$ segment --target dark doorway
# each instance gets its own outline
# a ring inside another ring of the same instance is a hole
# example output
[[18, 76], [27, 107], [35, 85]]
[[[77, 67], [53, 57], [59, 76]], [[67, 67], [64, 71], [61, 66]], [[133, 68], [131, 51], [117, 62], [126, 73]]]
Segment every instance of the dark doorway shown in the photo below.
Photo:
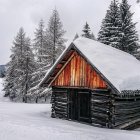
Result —
[[89, 122], [91, 121], [90, 116], [90, 99], [91, 95], [89, 90], [82, 90], [74, 89], [70, 89], [68, 95], [69, 93], [69, 118], [73, 120], [76, 120], [84, 122]]

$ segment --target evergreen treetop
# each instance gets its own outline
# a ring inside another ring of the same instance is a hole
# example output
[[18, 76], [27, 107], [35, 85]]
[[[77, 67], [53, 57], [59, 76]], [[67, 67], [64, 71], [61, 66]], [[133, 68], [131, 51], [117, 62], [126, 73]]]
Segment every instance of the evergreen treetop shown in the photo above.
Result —
[[65, 47], [65, 44], [64, 44], [66, 41], [67, 40], [63, 38], [65, 37], [63, 37], [66, 31], [63, 29], [63, 25], [60, 19], [58, 11], [56, 9], [54, 10], [53, 11], [53, 12], [49, 20], [49, 21], [47, 29], [47, 37], [49, 46], [51, 46], [52, 50], [52, 63], [54, 64], [59, 55], [61, 54]]
[[135, 25], [137, 24], [135, 23], [133, 23], [132, 19], [133, 13], [131, 13], [130, 8], [132, 6], [128, 5], [128, 0], [121, 0], [123, 1], [119, 4], [117, 0], [112, 0], [111, 4], [108, 11], [107, 9], [107, 12], [105, 18], [102, 23], [102, 25], [98, 35], [98, 40], [103, 43], [119, 49], [129, 53], [132, 54], [134, 54], [135, 50], [136, 50], [137, 46], [138, 37]]
[[87, 22], [86, 23], [84, 26], [84, 29], [82, 30], [83, 32], [82, 36], [88, 38], [90, 38], [90, 33], [91, 31], [89, 26]]
[[76, 33], [73, 40], [74, 42], [78, 37], [79, 39], [79, 35]]
[[91, 30], [89, 24], [86, 22], [85, 26], [84, 24], [84, 29], [82, 30], [83, 32], [82, 36], [86, 38], [92, 39], [95, 40], [95, 37], [93, 33], [91, 33]]
[[132, 6], [129, 5], [127, 0], [122, 0], [122, 4], [121, 2], [120, 7], [121, 25], [121, 28], [122, 34], [120, 42], [120, 49], [127, 52], [131, 54], [133, 54], [136, 49], [137, 49], [137, 45], [138, 37], [135, 25], [137, 24], [135, 22], [134, 24], [132, 18], [133, 14], [130, 10], [130, 7]]
[[46, 50], [45, 45], [45, 32], [44, 21], [41, 19], [39, 23], [38, 28], [36, 28], [35, 33], [34, 31], [35, 36], [34, 40], [32, 41], [34, 41], [33, 44], [35, 50], [37, 61], [40, 65], [41, 67], [42, 63], [43, 65], [45, 60], [46, 62], [45, 51], [46, 53], [45, 48]]
[[119, 4], [117, 0], [112, 0], [108, 10], [107, 11], [105, 18], [103, 20], [101, 28], [98, 34], [98, 40], [103, 43], [109, 45], [113, 46], [111, 47], [119, 48], [118, 43], [119, 45], [120, 38], [122, 34], [121, 29], [121, 22], [120, 15]]

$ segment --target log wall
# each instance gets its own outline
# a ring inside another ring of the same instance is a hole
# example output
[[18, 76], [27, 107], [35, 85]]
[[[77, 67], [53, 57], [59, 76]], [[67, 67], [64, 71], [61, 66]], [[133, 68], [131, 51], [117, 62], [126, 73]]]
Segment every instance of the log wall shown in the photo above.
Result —
[[68, 103], [67, 99], [68, 101], [68, 96], [67, 89], [55, 88], [53, 88], [52, 91], [51, 104], [52, 102], [52, 112], [51, 116], [54, 117], [63, 118], [67, 119], [68, 117]]
[[114, 111], [115, 127], [115, 128], [124, 129], [132, 129], [132, 127], [138, 127], [136, 126], [140, 121], [140, 95], [126, 95], [122, 96], [119, 96], [115, 97], [115, 101], [113, 105], [115, 110]]
[[110, 91], [111, 92], [97, 91], [98, 92], [92, 91], [91, 105], [92, 123], [94, 125], [99, 125], [103, 127], [111, 128], [124, 129], [133, 129], [139, 127], [140, 123], [140, 95], [122, 95], [124, 96], [119, 95], [115, 95]]
[[[126, 95], [122, 96], [113, 94], [112, 90], [107, 90], [101, 89], [99, 90], [89, 90], [90, 94], [91, 94], [90, 107], [90, 111], [91, 121], [92, 125], [110, 128], [125, 129], [133, 129], [139, 127], [140, 123], [140, 95]], [[52, 106], [52, 117], [56, 117], [68, 119], [72, 119], [70, 116], [70, 102], [71, 101], [69, 94], [69, 90], [71, 89], [65, 88], [53, 88], [52, 91], [52, 100], [51, 98]], [[74, 96], [77, 97], [79, 96]]]
[[113, 128], [114, 124], [113, 113], [113, 109], [114, 111], [112, 104], [112, 97], [110, 91], [105, 90], [102, 90], [98, 91], [91, 91], [91, 116], [92, 124], [95, 125], [96, 125], [109, 128]]

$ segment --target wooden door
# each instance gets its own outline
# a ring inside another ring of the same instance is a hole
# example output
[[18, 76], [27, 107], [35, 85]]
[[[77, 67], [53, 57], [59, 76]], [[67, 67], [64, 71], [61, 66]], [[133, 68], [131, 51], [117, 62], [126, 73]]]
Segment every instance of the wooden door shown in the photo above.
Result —
[[85, 122], [90, 122], [91, 118], [90, 120], [90, 98], [91, 98], [89, 90], [82, 90], [74, 89], [70, 89], [69, 92], [69, 119], [80, 121]]
[[90, 122], [90, 97], [91, 97], [89, 92], [84, 92], [86, 91], [82, 92], [78, 92], [79, 104], [78, 108], [79, 116], [78, 116], [80, 121], [86, 122]]
[[76, 90], [72, 89], [70, 89], [68, 93], [69, 97], [69, 105], [68, 103], [69, 109], [69, 119], [76, 120], [78, 120], [78, 95]]

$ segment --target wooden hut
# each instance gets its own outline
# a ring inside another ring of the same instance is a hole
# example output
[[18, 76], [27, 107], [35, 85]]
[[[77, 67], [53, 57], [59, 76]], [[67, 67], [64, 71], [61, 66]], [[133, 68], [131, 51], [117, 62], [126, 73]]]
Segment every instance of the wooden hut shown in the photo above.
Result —
[[140, 62], [131, 55], [114, 48], [92, 40], [85, 38], [79, 38], [70, 44], [65, 50], [58, 60], [48, 72], [40, 84], [42, 86], [47, 88], [52, 86], [52, 97], [51, 101], [52, 105], [52, 117], [56, 117], [70, 120], [74, 120], [80, 122], [86, 122], [95, 125], [110, 128], [126, 129], [134, 127], [140, 120]]

